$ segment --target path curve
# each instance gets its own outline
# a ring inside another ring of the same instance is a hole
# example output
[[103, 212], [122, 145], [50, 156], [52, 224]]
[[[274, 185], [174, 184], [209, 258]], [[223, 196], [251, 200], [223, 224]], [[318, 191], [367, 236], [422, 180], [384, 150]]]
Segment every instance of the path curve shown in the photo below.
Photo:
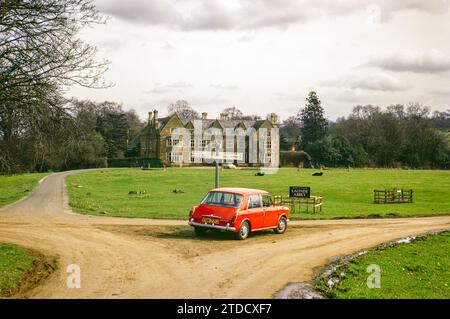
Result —
[[[165, 226], [186, 225], [186, 221], [104, 217], [82, 215], [71, 212], [67, 204], [65, 177], [78, 171], [53, 174], [44, 179], [25, 199], [0, 209], [0, 242], [12, 243], [37, 250], [49, 256], [57, 256], [58, 270], [40, 286], [26, 293], [23, 297], [40, 298], [270, 298], [288, 283], [309, 280], [314, 276], [314, 268], [324, 265], [334, 256], [348, 254], [389, 241], [411, 235], [415, 235], [434, 230], [450, 229], [450, 216], [419, 218], [296, 221], [290, 223], [290, 229], [283, 235], [266, 235], [252, 237], [245, 241], [198, 240], [185, 236], [186, 230], [180, 231], [181, 237], [161, 236], [150, 236], [156, 230], [160, 231]], [[66, 282], [68, 277], [67, 268], [69, 264], [78, 264], [81, 270], [81, 289], [68, 289]]]

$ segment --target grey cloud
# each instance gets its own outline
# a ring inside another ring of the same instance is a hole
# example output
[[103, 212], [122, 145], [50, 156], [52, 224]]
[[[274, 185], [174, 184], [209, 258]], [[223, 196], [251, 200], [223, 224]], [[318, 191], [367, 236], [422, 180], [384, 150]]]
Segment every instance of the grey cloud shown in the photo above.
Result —
[[175, 93], [179, 94], [183, 93], [183, 89], [190, 88], [192, 87], [192, 85], [183, 81], [179, 81], [164, 85], [158, 84], [153, 88], [149, 90], [144, 91], [144, 93], [149, 94], [164, 94], [168, 93], [175, 94]]
[[183, 29], [204, 30], [231, 29], [236, 25], [233, 16], [217, 1], [210, 0], [201, 2], [193, 11], [192, 15], [186, 18], [182, 27]]
[[338, 87], [376, 91], [392, 92], [403, 91], [407, 90], [411, 86], [407, 83], [403, 82], [396, 78], [392, 76], [386, 74], [380, 73], [382, 74], [370, 74], [366, 76], [355, 75], [344, 77], [340, 79], [321, 82], [320, 84], [325, 86]]
[[382, 8], [384, 8], [388, 11], [393, 12], [393, 11], [412, 10], [423, 11], [432, 14], [441, 14], [449, 9], [450, 3], [446, 0], [430, 0], [432, 1], [414, 0], [392, 1], [387, 0], [382, 2]]
[[382, 76], [367, 76], [359, 79], [355, 79], [349, 82], [349, 87], [354, 89], [358, 89], [358, 88], [362, 89], [380, 91], [403, 91], [409, 88], [410, 85], [404, 84], [395, 78], [388, 77]]
[[385, 57], [375, 58], [366, 63], [367, 66], [376, 67], [387, 70], [394, 71], [407, 71], [417, 73], [438, 73], [448, 71], [450, 70], [450, 57], [447, 55], [439, 51], [427, 51], [429, 52], [411, 53], [401, 53]]
[[449, 10], [450, 2], [443, 0], [430, 1], [416, 0], [348, 0], [344, 1], [328, 0], [240, 0], [238, 8], [224, 6], [225, 1], [213, 0], [184, 0], [183, 4], [190, 4], [192, 9], [182, 13], [177, 0], [160, 0], [156, 1], [138, 0], [96, 0], [98, 8], [103, 12], [136, 23], [143, 23], [151, 25], [159, 25], [184, 30], [220, 30], [243, 29], [255, 29], [265, 27], [278, 27], [285, 28], [291, 25], [326, 16], [341, 16], [353, 13], [357, 11], [366, 11], [367, 15], [374, 14], [367, 10], [375, 7], [379, 15], [380, 22], [387, 21], [397, 12], [408, 10], [415, 10], [435, 14], [443, 14]]
[[[161, 106], [167, 106], [168, 104], [177, 100], [186, 100], [191, 105], [195, 108], [200, 111], [206, 111], [211, 110], [222, 109], [224, 105], [232, 105], [231, 101], [227, 98], [223, 97], [219, 95], [214, 96], [208, 95], [188, 95], [181, 93], [174, 94], [161, 96], [156, 95], [151, 98], [150, 105], [153, 105], [161, 109]], [[146, 99], [146, 104], [148, 104], [148, 99]]]
[[168, 24], [177, 24], [182, 20], [181, 16], [170, 1], [166, 0], [151, 1], [143, 0], [131, 0], [127, 1], [119, 0], [96, 0], [96, 7], [103, 13], [136, 23], [155, 25]]

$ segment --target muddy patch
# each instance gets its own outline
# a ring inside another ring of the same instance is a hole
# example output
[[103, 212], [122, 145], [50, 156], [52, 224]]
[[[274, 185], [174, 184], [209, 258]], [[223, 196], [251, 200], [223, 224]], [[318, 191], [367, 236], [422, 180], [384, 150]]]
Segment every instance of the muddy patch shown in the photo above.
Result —
[[315, 289], [313, 283], [289, 283], [283, 290], [279, 292], [275, 295], [275, 299], [323, 299], [324, 297], [319, 293]]

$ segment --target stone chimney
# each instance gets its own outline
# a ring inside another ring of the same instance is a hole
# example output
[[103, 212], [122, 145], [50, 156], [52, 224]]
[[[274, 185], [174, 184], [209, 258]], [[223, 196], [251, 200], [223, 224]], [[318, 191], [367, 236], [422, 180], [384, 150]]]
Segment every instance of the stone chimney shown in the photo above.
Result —
[[153, 113], [153, 119], [154, 127], [157, 128], [158, 115], [158, 111], [156, 110], [154, 110]]
[[279, 124], [278, 123], [278, 117], [276, 113], [271, 113], [270, 116], [270, 120], [273, 125]]
[[227, 114], [225, 113], [220, 113], [220, 120], [227, 120]]
[[148, 125], [151, 126], [152, 126], [153, 114], [152, 112], [148, 112]]
[[207, 115], [208, 113], [207, 112], [203, 112], [202, 115], [202, 120], [206, 120], [207, 119]]

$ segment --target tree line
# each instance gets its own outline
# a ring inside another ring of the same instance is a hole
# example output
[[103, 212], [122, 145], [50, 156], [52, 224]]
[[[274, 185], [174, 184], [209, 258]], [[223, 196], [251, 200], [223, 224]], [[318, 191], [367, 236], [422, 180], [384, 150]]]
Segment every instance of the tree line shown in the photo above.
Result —
[[[8, 109], [0, 115], [0, 172], [10, 174], [31, 171], [42, 171], [105, 167], [107, 158], [120, 158], [135, 155], [135, 151], [129, 147], [144, 126], [134, 110], [125, 111], [120, 104], [109, 102], [96, 103], [88, 100], [79, 101], [75, 99], [59, 101], [63, 108], [43, 108], [32, 117], [24, 116], [21, 109]], [[14, 128], [8, 131], [7, 127]]]
[[134, 111], [123, 111], [119, 104], [107, 102], [98, 104], [87, 101], [67, 100], [62, 94], [68, 86], [75, 84], [90, 88], [105, 88], [111, 86], [102, 78], [110, 62], [104, 60], [99, 61], [95, 58], [96, 48], [80, 40], [78, 36], [80, 30], [89, 25], [105, 23], [105, 19], [98, 12], [92, 0], [36, 0], [32, 1], [0, 0], [0, 173], [12, 173], [30, 171], [63, 170], [61, 169], [105, 166], [106, 157], [124, 156], [127, 151], [127, 143], [135, 135], [142, 125]]
[[399, 167], [422, 168], [450, 168], [450, 110], [442, 112], [436, 111], [431, 113], [429, 108], [416, 103], [412, 103], [406, 106], [400, 104], [387, 106], [383, 109], [377, 106], [367, 105], [354, 107], [352, 113], [346, 117], [338, 118], [335, 122], [329, 121], [325, 118], [321, 102], [315, 92], [309, 92], [305, 107], [300, 110], [296, 116], [289, 117], [281, 125], [280, 149], [287, 150], [295, 149], [307, 152], [314, 166], [322, 165], [334, 167], [345, 167], [349, 166], [366, 167]]

